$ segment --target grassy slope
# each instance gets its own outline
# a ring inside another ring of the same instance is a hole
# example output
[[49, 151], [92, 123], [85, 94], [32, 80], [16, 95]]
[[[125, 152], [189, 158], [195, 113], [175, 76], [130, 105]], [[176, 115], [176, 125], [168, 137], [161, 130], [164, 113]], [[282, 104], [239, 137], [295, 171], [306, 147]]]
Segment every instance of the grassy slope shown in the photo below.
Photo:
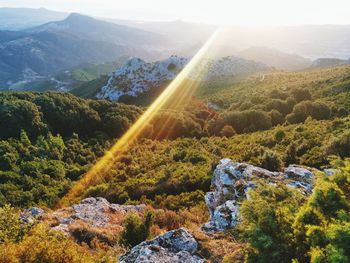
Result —
[[90, 81], [86, 82], [82, 84], [78, 87], [70, 91], [73, 95], [84, 98], [93, 98], [101, 88], [102, 87], [106, 84], [107, 80], [107, 77], [101, 77]]
[[343, 104], [348, 109], [350, 109], [350, 66], [342, 66], [340, 67], [334, 67], [323, 69], [316, 69], [297, 72], [279, 72], [269, 73], [263, 76], [260, 75], [252, 76], [243, 81], [230, 85], [226, 85], [222, 83], [210, 83], [201, 88], [198, 93], [199, 97], [210, 101], [219, 105], [224, 108], [228, 108], [233, 104], [237, 103], [257, 97], [266, 97], [271, 90], [276, 89], [287, 91], [293, 88], [305, 88], [309, 90], [314, 98], [332, 104]]

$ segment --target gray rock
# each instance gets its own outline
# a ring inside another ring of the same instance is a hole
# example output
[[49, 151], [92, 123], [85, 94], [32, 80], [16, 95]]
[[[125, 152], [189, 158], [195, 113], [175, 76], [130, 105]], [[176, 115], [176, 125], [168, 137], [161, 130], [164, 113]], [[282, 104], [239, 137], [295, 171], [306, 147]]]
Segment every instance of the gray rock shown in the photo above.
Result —
[[306, 169], [306, 168], [295, 165], [289, 165], [288, 167], [284, 169], [284, 175], [288, 177], [286, 178], [295, 178], [304, 180], [308, 180], [312, 178], [315, 175], [310, 171]]
[[37, 207], [32, 207], [24, 210], [20, 215], [21, 220], [25, 223], [30, 224], [34, 222], [37, 219], [41, 218], [45, 213], [46, 212], [42, 209]]
[[337, 173], [338, 172], [337, 169], [327, 168], [329, 169], [324, 169], [323, 171], [327, 176], [331, 176]]
[[168, 263], [197, 263], [204, 262], [204, 260], [195, 255], [198, 248], [198, 244], [194, 237], [184, 228], [180, 228], [172, 231], [170, 231], [151, 240], [143, 242], [136, 246], [131, 249], [131, 251], [121, 256], [119, 259], [121, 263]]
[[110, 218], [110, 214], [125, 214], [130, 211], [137, 212], [141, 212], [147, 207], [144, 205], [125, 205], [113, 204], [109, 203], [106, 199], [99, 197], [91, 197], [83, 200], [78, 204], [72, 206], [71, 208], [72, 212], [68, 213], [60, 211], [53, 212], [53, 215], [56, 219], [60, 225], [55, 226], [53, 229], [61, 231], [67, 233], [69, 226], [78, 220], [85, 222], [89, 224], [94, 227], [103, 228], [107, 228], [111, 226]]
[[312, 182], [314, 175], [310, 170], [304, 167], [295, 165], [291, 165], [285, 168], [284, 172], [274, 172], [248, 164], [235, 162], [229, 159], [222, 159], [216, 167], [212, 180], [212, 187], [214, 191], [205, 193], [205, 201], [210, 213], [210, 217], [209, 222], [204, 225], [202, 229], [208, 232], [222, 231], [235, 226], [238, 222], [239, 210], [239, 202], [245, 199], [249, 199], [249, 190], [255, 187], [253, 179], [264, 178], [270, 185], [277, 185], [277, 182], [284, 182], [287, 186], [298, 189], [304, 194], [310, 194], [312, 191]]
[[236, 200], [228, 200], [223, 204], [216, 207], [211, 218], [210, 222], [207, 223], [201, 228], [207, 232], [220, 231], [222, 231], [235, 226], [237, 224], [238, 216], [238, 206], [235, 201]]

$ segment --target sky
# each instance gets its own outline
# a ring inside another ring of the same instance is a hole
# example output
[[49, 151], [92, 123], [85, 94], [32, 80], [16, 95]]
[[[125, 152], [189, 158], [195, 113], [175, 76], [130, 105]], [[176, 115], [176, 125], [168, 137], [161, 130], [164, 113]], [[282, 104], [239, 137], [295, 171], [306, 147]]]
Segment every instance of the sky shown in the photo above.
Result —
[[236, 25], [289, 25], [312, 24], [350, 24], [350, 0], [169, 0], [56, 0], [0, 0], [0, 7], [23, 7], [38, 8], [42, 7], [53, 10], [71, 12], [76, 12], [99, 17], [138, 20], [160, 21], [181, 20], [194, 22]]

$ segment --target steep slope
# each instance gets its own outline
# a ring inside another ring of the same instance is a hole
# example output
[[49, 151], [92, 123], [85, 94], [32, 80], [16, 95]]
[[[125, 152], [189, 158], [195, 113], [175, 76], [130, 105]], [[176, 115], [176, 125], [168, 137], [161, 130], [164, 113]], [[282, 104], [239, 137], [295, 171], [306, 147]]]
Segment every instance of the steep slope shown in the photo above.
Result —
[[[165, 60], [156, 62], [148, 63], [138, 58], [134, 58], [130, 60], [121, 68], [110, 74], [107, 84], [103, 87], [96, 97], [100, 99], [118, 100], [122, 96], [126, 95], [135, 97], [152, 89], [161, 87], [165, 82], [174, 79], [175, 77], [190, 59], [176, 56], [172, 56]], [[226, 57], [218, 60], [204, 60], [197, 70], [193, 71], [191, 76], [187, 76], [198, 81], [206, 81], [214, 79], [218, 80], [222, 78], [231, 77], [242, 76], [262, 71], [270, 70], [266, 65], [243, 59], [234, 57]]]

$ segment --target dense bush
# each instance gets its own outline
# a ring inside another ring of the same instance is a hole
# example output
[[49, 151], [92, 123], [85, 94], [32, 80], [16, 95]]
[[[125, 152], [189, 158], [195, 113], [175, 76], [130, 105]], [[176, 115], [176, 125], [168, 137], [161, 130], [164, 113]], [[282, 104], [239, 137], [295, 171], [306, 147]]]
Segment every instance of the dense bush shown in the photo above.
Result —
[[320, 120], [329, 119], [331, 115], [331, 111], [329, 107], [325, 104], [324, 103], [307, 101], [302, 101], [294, 106], [293, 111], [292, 113], [286, 116], [286, 120], [290, 123], [298, 123], [303, 122], [309, 117], [311, 117], [317, 120]]
[[271, 171], [278, 171], [282, 169], [283, 164], [282, 160], [280, 156], [274, 152], [269, 151], [265, 151], [262, 157], [261, 163], [261, 167], [262, 167]]
[[262, 184], [255, 190], [249, 193], [250, 199], [243, 202], [240, 211], [242, 222], [239, 226], [244, 238], [249, 241], [251, 248], [248, 255], [248, 262], [290, 262], [295, 254], [295, 248], [293, 240], [293, 229], [292, 225], [295, 218], [295, 214], [302, 204], [303, 200], [302, 194], [295, 190], [291, 190], [283, 185], [278, 185], [278, 187]]
[[343, 158], [346, 157], [350, 157], [350, 131], [349, 133], [348, 131], [343, 134], [342, 134], [338, 137], [337, 137], [330, 141], [330, 142], [327, 148], [328, 153], [331, 154], [338, 155]]
[[257, 110], [245, 110], [247, 111], [237, 112], [230, 112], [225, 115], [224, 116], [225, 121], [235, 129], [233, 130], [235, 130], [240, 133], [245, 132], [249, 132], [261, 130], [266, 130], [272, 127], [271, 119], [270, 117], [266, 112]]
[[81, 99], [66, 93], [36, 93], [11, 92], [7, 93], [0, 93], [0, 138], [18, 137], [21, 130], [25, 130], [30, 138], [35, 138], [40, 135], [45, 135], [47, 131], [64, 136], [71, 136], [74, 132], [82, 136], [92, 135], [96, 132], [104, 132], [112, 136], [120, 135], [123, 132], [134, 122], [141, 112], [141, 110], [135, 107], [104, 101], [91, 101]]
[[263, 185], [250, 192], [250, 199], [243, 202], [240, 212], [242, 219], [240, 226], [243, 235], [249, 243], [248, 256], [248, 262], [302, 262], [350, 262], [350, 200], [348, 195], [350, 188], [350, 161], [345, 161], [340, 168], [338, 173], [329, 177], [319, 177], [313, 192], [306, 202], [300, 193], [282, 186], [273, 186]]
[[[88, 143], [83, 143], [77, 138], [72, 138], [65, 142], [60, 135], [55, 136], [49, 133], [46, 137], [40, 136], [32, 143], [29, 139], [26, 133], [22, 131], [18, 140], [0, 141], [0, 206], [10, 203], [16, 206], [27, 206], [37, 204], [52, 206], [64, 195], [69, 188], [72, 180], [78, 179], [80, 175], [85, 172], [85, 166], [96, 160], [95, 152], [100, 148], [105, 148], [96, 141]], [[99, 154], [103, 153], [102, 149]]]
[[150, 233], [150, 228], [153, 222], [153, 218], [154, 216], [152, 212], [147, 212], [144, 221], [141, 220], [139, 215], [138, 215], [134, 213], [128, 215], [125, 219], [123, 223], [124, 230], [121, 234], [120, 241], [121, 244], [128, 247], [132, 247], [138, 244], [147, 239]]
[[14, 208], [9, 205], [4, 205], [6, 206], [0, 207], [0, 244], [6, 242], [18, 242], [21, 240], [28, 230], [30, 226], [25, 224], [22, 222], [18, 213]]

